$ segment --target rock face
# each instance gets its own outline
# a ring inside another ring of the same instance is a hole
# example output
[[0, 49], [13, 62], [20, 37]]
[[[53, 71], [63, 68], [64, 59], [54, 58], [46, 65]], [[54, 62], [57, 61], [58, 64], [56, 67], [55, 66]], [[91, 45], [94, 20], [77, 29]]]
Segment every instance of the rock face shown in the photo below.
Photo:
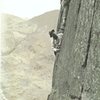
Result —
[[68, 6], [68, 13], [66, 17], [67, 17], [65, 30], [61, 48], [61, 50], [57, 56], [56, 59], [54, 66], [53, 75], [52, 90], [49, 96], [48, 95], [48, 100], [100, 100], [100, 0], [69, 0], [69, 3], [65, 6]]
[[[0, 91], [0, 100], [46, 100], [47, 96], [50, 91], [51, 87], [52, 67], [53, 67], [54, 57], [53, 52], [51, 48], [51, 42], [49, 37], [48, 32], [51, 28], [55, 28], [57, 26], [53, 23], [56, 23], [58, 14], [58, 11], [52, 11], [39, 16], [38, 16], [29, 20], [23, 20], [17, 17], [9, 15], [6, 16], [6, 18], [11, 20], [6, 21], [5, 25], [7, 26], [5, 30], [2, 33], [2, 40], [3, 38], [2, 45], [2, 66], [0, 69], [0, 86], [1, 84]], [[44, 23], [44, 19], [49, 19], [47, 22], [47, 23], [48, 24]], [[49, 27], [49, 25], [50, 22], [52, 27]], [[49, 17], [52, 17], [50, 20]], [[42, 22], [42, 26], [40, 25]]]

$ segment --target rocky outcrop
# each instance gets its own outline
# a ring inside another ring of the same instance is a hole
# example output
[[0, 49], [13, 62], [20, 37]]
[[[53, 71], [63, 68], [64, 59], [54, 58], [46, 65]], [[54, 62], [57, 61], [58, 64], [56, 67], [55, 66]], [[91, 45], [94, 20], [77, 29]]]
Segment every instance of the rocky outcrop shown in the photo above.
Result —
[[99, 100], [100, 98], [100, 53], [100, 0], [68, 0], [70, 1], [68, 5], [69, 5], [67, 17], [65, 30], [61, 48], [61, 50], [57, 56], [56, 59], [54, 66], [53, 75], [52, 89], [51, 93], [48, 97], [48, 100]]

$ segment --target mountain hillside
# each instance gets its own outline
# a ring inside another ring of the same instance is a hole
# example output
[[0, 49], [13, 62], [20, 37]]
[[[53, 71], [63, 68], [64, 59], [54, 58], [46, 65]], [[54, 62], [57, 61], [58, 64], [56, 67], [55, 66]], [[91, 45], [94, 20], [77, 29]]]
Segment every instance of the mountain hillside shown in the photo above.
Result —
[[24, 22], [25, 20], [16, 16], [8, 14], [2, 14], [1, 17], [2, 21], [1, 19], [2, 27], [4, 32], [10, 30], [14, 30], [12, 29], [16, 26], [15, 25], [21, 22]]
[[56, 28], [57, 17], [59, 12], [58, 10], [54, 10], [54, 11], [47, 12], [39, 16], [37, 16], [28, 20], [24, 22], [19, 23], [15, 28], [16, 31], [16, 28], [18, 32], [19, 31], [22, 33], [26, 34], [33, 33], [35, 31], [41, 31], [39, 30], [44, 29], [44, 31], [46, 27], [47, 31], [53, 28]]
[[[51, 87], [51, 81], [52, 75], [53, 63], [55, 58], [52, 50], [51, 47], [52, 46], [50, 40], [48, 33], [49, 30], [56, 27], [58, 11], [52, 11], [44, 14], [31, 19], [26, 21], [27, 20], [22, 20], [18, 21], [18, 24], [16, 21], [10, 20], [13, 22], [13, 26], [12, 25], [12, 23], [8, 23], [10, 24], [6, 26], [11, 26], [13, 27], [9, 27], [8, 27], [7, 31], [3, 31], [2, 36], [2, 58], [1, 77], [1, 87], [2, 93], [5, 97], [8, 100], [46, 100], [47, 96], [50, 91]], [[18, 20], [20, 19], [16, 19], [17, 17], [14, 19]], [[49, 20], [44, 20], [47, 19]]]

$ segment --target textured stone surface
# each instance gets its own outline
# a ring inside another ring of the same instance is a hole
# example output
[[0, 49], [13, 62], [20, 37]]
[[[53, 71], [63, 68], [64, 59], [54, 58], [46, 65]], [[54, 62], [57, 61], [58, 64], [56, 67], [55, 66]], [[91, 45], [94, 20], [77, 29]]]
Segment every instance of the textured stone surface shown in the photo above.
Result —
[[53, 74], [53, 78], [52, 89], [51, 93], [48, 97], [48, 100], [100, 100], [100, 55], [100, 0], [70, 0], [69, 9], [67, 16], [66, 25], [65, 29], [64, 36], [60, 53], [57, 55], [54, 67]]

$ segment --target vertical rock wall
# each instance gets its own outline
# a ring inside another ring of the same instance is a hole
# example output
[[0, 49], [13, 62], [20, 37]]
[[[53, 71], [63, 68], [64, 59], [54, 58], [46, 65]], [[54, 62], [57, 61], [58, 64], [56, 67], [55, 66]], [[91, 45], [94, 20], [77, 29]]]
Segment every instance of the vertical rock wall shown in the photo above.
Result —
[[[53, 74], [52, 90], [49, 96], [48, 95], [48, 100], [100, 100], [100, 0], [69, 0], [68, 8], [66, 24], [61, 50], [57, 56], [56, 59], [54, 67]], [[66, 0], [64, 1], [68, 2]]]

